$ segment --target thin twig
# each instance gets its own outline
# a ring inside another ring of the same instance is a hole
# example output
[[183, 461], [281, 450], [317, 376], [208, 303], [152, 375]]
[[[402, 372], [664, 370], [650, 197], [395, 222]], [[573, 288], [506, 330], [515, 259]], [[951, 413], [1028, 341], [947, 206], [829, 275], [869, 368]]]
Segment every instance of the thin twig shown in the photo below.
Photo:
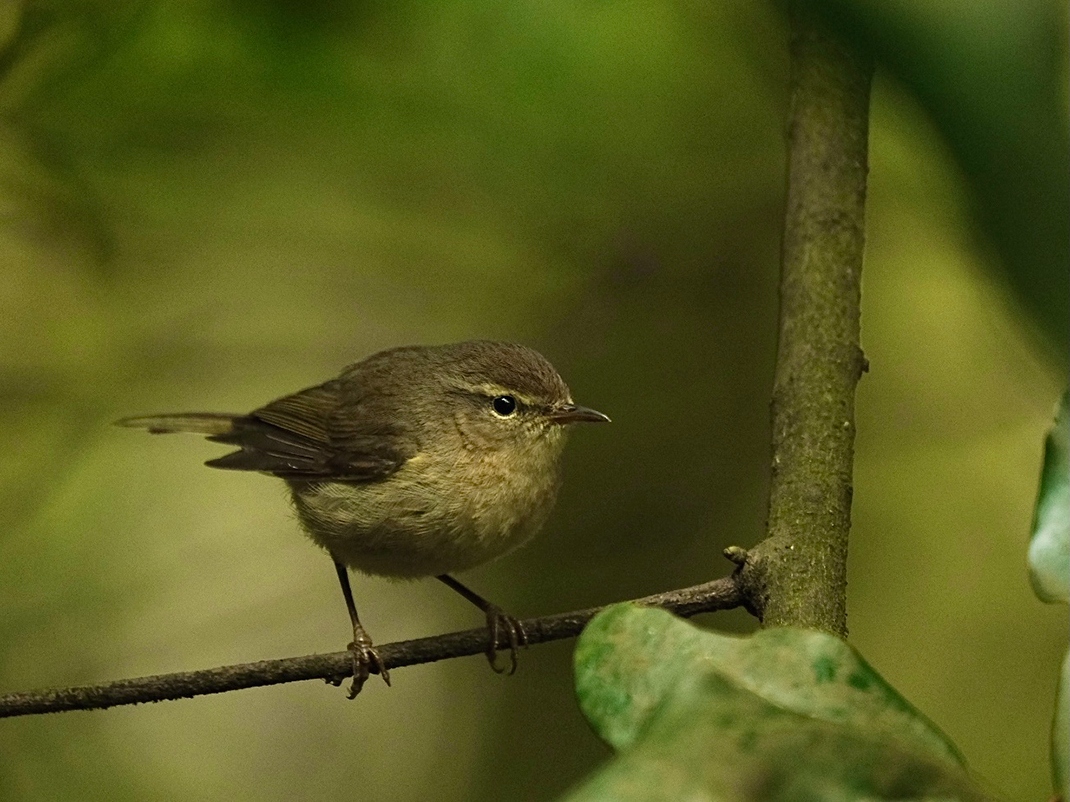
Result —
[[[256, 662], [208, 669], [119, 680], [102, 684], [12, 693], [0, 696], [0, 717], [7, 717], [74, 710], [101, 709], [115, 706], [176, 699], [289, 682], [318, 679], [337, 684], [352, 674], [352, 657], [347, 651]], [[379, 654], [390, 669], [470, 655], [484, 654], [489, 632], [481, 628], [388, 644], [378, 647]], [[661, 607], [685, 618], [699, 613], [734, 608], [745, 604], [737, 577], [741, 568], [732, 575], [700, 585], [634, 600], [635, 604]], [[522, 621], [530, 645], [577, 636], [588, 621], [605, 607], [597, 607]]]

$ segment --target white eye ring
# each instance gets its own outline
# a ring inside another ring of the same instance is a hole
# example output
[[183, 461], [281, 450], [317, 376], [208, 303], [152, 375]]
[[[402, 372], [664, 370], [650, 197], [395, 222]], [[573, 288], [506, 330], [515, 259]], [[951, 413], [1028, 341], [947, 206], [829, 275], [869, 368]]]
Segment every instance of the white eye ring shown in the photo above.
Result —
[[494, 412], [497, 416], [504, 418], [511, 417], [516, 413], [517, 407], [516, 399], [512, 396], [508, 395], [501, 395], [493, 398], [491, 405]]

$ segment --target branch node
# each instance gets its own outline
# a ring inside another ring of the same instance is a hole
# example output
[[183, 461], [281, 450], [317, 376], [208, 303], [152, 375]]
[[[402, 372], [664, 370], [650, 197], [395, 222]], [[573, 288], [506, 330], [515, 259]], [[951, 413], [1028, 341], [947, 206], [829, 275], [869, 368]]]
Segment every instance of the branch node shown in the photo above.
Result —
[[747, 550], [738, 546], [733, 545], [724, 549], [723, 554], [728, 560], [739, 567], [743, 567], [747, 562], [750, 556]]

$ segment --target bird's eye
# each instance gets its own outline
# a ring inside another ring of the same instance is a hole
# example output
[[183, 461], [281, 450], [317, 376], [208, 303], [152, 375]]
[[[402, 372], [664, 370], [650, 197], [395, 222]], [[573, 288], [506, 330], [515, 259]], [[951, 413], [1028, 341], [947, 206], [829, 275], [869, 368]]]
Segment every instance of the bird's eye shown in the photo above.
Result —
[[492, 407], [495, 413], [501, 417], [510, 417], [516, 412], [517, 406], [517, 402], [513, 396], [505, 395], [495, 397], [492, 401]]

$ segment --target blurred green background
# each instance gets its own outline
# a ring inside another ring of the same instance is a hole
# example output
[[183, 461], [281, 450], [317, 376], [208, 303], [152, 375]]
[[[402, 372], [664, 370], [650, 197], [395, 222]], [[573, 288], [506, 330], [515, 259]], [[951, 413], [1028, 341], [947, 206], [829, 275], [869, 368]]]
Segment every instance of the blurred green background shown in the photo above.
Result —
[[[109, 426], [122, 415], [180, 410], [241, 411], [331, 376], [342, 366], [386, 346], [485, 337], [522, 341], [545, 352], [580, 400], [612, 415], [613, 426], [577, 432], [567, 454], [565, 492], [545, 534], [530, 547], [463, 578], [518, 616], [560, 611], [692, 584], [727, 572], [722, 547], [755, 543], [763, 531], [787, 103], [787, 26], [779, 6], [750, 2], [329, 1], [67, 2], [3, 3], [0, 13], [0, 692], [97, 681], [344, 648], [348, 622], [329, 560], [299, 535], [280, 482], [201, 468], [219, 449], [194, 438], [153, 438]], [[1025, 550], [1044, 431], [1066, 378], [1068, 286], [1066, 8], [1054, 2], [919, 3], [822, 2], [830, 21], [876, 55], [862, 341], [873, 367], [860, 386], [849, 605], [852, 640], [882, 674], [949, 733], [981, 775], [1012, 799], [1048, 797], [1047, 739], [1057, 670], [1066, 642], [1066, 611], [1039, 604], [1026, 579]], [[580, 717], [571, 692], [570, 643], [529, 649], [516, 677], [500, 679], [478, 657], [395, 672], [393, 690], [374, 682], [351, 704], [341, 691], [313, 682], [134, 708], [0, 721], [0, 797], [7, 799], [547, 799], [562, 791], [609, 754]], [[437, 584], [357, 581], [363, 620], [379, 643], [478, 625], [469, 605]], [[730, 612], [701, 619], [720, 630], [749, 631], [748, 616]]]

